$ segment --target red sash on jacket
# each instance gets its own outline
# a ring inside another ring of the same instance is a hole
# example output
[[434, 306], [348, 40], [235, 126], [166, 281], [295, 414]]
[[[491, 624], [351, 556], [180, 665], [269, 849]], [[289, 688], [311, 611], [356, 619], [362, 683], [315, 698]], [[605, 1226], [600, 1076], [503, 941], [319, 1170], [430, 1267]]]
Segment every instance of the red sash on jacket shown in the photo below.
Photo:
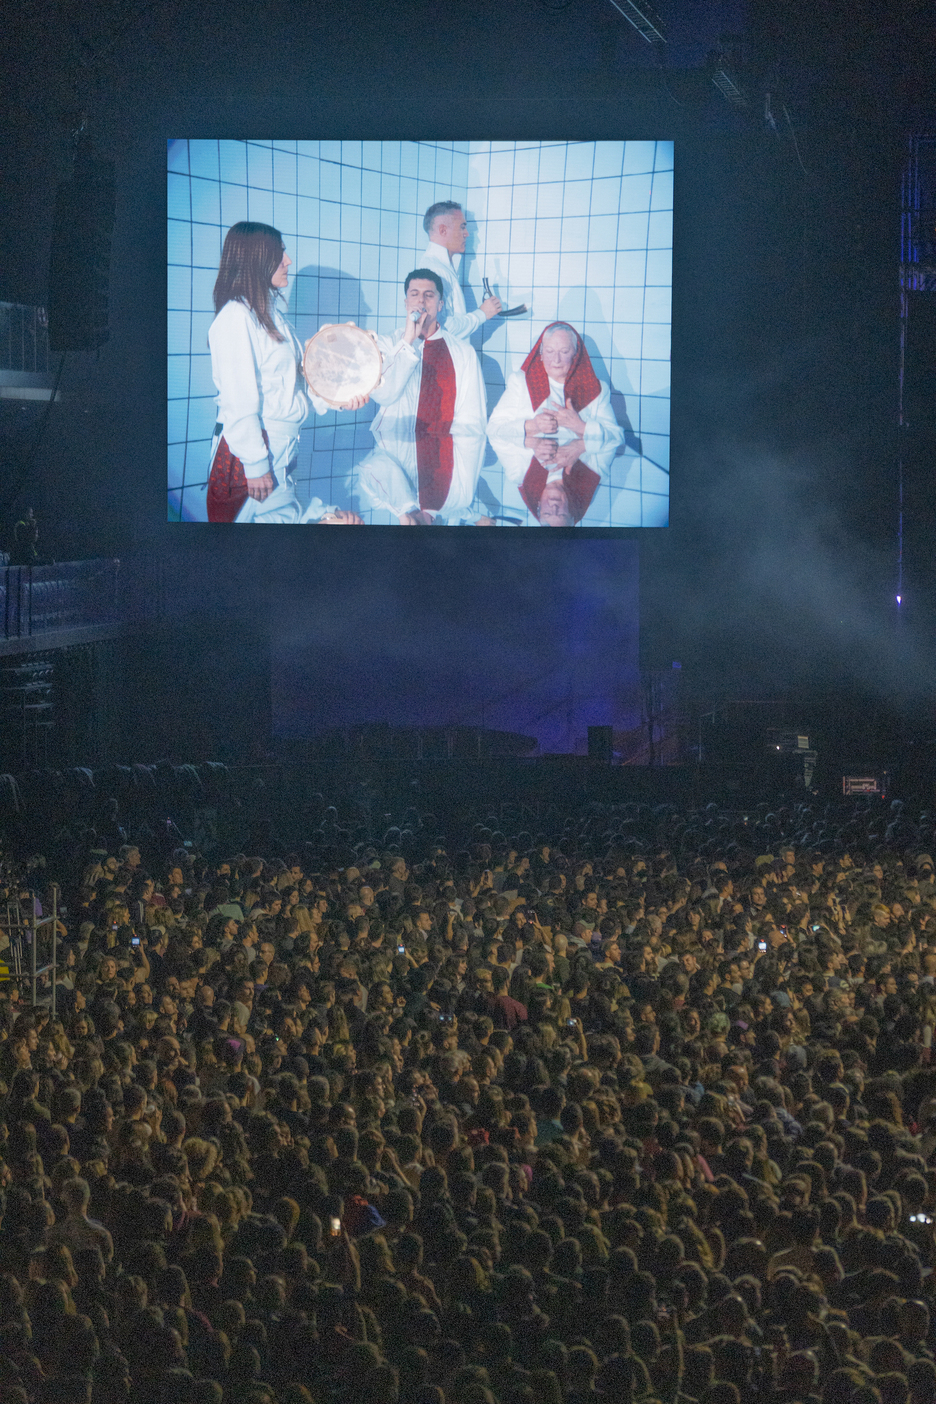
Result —
[[[577, 524], [584, 516], [600, 483], [600, 476], [579, 459], [562, 475], [562, 485], [566, 492], [573, 523]], [[540, 499], [547, 482], [548, 470], [534, 456], [527, 470], [520, 488], [520, 494], [529, 511], [538, 519]]]
[[[247, 480], [242, 461], [233, 454], [222, 434], [211, 468], [207, 492], [207, 512], [209, 522], [234, 522], [248, 496]], [[269, 450], [269, 442], [266, 430], [262, 430], [265, 445]]]
[[[522, 364], [534, 414], [550, 394], [549, 380], [540, 355], [541, 344], [546, 334], [562, 327], [575, 337], [577, 347], [575, 357], [563, 387], [565, 399], [578, 413], [600, 395], [601, 385], [592, 367], [589, 355], [580, 336], [566, 322], [555, 322], [545, 328]], [[562, 482], [568, 497], [570, 512], [575, 523], [581, 520], [590, 505], [601, 478], [579, 460], [563, 474]], [[520, 489], [524, 503], [538, 520], [540, 498], [547, 481], [547, 469], [533, 456]]]
[[437, 511], [444, 505], [451, 486], [454, 458], [451, 429], [455, 411], [456, 391], [456, 377], [451, 355], [443, 336], [424, 341], [421, 380], [415, 427], [419, 505], [422, 510]]
[[557, 322], [546, 327], [523, 362], [521, 368], [524, 372], [534, 413], [547, 398], [550, 392], [549, 380], [540, 355], [540, 347], [545, 335], [559, 328], [567, 329], [575, 338], [577, 345], [576, 354], [563, 388], [566, 400], [579, 412], [599, 395], [601, 387], [592, 367], [589, 355], [580, 336], [567, 323]]

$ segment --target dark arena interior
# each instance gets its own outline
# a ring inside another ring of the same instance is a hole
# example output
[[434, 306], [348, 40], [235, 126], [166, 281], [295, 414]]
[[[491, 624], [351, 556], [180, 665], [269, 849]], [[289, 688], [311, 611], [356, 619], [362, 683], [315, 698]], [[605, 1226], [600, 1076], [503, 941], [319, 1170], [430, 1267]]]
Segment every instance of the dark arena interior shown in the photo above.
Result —
[[0, 1404], [936, 1404], [936, 362], [936, 13], [928, 0], [482, 0], [246, 5], [244, 0], [10, 0], [3, 16], [0, 286]]

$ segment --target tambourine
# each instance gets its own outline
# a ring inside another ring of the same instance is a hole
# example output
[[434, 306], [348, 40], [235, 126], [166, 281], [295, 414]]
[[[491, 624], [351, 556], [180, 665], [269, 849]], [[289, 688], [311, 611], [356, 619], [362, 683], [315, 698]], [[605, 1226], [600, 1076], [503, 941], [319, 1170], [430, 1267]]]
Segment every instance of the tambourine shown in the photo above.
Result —
[[356, 396], [369, 395], [378, 384], [382, 371], [382, 356], [373, 333], [350, 322], [342, 324], [326, 324], [306, 343], [302, 366], [303, 373], [312, 392], [333, 407], [339, 408]]

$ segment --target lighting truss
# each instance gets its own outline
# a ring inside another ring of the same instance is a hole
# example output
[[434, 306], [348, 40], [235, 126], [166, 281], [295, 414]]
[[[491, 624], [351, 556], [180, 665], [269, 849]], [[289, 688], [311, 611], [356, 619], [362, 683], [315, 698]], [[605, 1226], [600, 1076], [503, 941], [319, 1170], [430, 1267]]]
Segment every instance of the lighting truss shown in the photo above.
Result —
[[741, 88], [725, 67], [719, 66], [712, 75], [712, 82], [723, 96], [734, 105], [740, 108], [748, 107], [748, 102]]
[[638, 5], [632, 0], [611, 0], [612, 4], [650, 45], [658, 45], [667, 43], [662, 21], [644, 0]]

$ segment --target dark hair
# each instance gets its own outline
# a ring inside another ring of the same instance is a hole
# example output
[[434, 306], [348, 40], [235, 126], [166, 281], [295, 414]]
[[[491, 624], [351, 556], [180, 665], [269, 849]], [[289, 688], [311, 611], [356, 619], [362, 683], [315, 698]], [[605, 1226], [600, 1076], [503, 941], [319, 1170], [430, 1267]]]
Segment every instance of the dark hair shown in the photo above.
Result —
[[213, 293], [215, 312], [219, 313], [228, 302], [238, 300], [250, 308], [269, 335], [276, 341], [284, 340], [271, 317], [271, 279], [282, 260], [285, 247], [280, 231], [260, 222], [240, 221], [232, 226], [225, 237], [218, 274]]
[[419, 268], [410, 272], [406, 277], [404, 284], [404, 293], [407, 294], [411, 281], [417, 278], [429, 280], [433, 282], [440, 296], [444, 301], [444, 290], [442, 282], [439, 276], [434, 271], [423, 268]]
[[426, 233], [431, 233], [433, 223], [439, 216], [463, 209], [462, 205], [458, 202], [449, 200], [433, 203], [426, 212], [423, 219], [423, 226]]

